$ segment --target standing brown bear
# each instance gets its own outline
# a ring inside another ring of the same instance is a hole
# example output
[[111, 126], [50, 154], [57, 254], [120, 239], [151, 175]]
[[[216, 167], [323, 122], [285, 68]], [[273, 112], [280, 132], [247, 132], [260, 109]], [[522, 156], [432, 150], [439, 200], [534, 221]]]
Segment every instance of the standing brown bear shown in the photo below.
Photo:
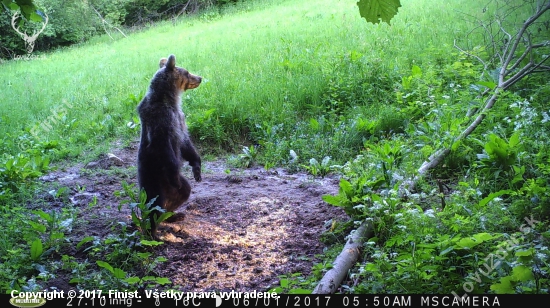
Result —
[[[190, 164], [196, 182], [201, 182], [201, 159], [190, 139], [185, 121], [185, 116], [181, 108], [181, 95], [185, 90], [197, 88], [202, 80], [200, 76], [190, 74], [186, 69], [175, 66], [175, 56], [171, 55], [167, 58], [160, 59], [160, 68], [152, 78], [148, 91], [137, 108], [141, 121], [141, 137], [138, 155], [138, 181], [140, 189], [146, 190], [147, 202], [156, 197], [152, 207], [158, 206], [170, 212], [174, 211], [189, 199], [191, 186], [187, 180], [180, 172], [185, 159]], [[153, 211], [150, 216], [151, 226], [151, 235], [158, 240], [157, 227], [154, 216], [159, 216], [158, 211]]]

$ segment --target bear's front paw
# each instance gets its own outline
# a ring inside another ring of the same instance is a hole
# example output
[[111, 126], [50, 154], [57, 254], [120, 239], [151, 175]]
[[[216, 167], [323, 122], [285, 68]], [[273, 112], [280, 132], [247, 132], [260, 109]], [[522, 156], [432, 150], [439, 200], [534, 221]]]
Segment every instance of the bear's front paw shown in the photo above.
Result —
[[201, 172], [201, 168], [199, 167], [193, 167], [192, 169], [194, 177], [194, 178], [197, 182], [201, 182], [202, 181]]

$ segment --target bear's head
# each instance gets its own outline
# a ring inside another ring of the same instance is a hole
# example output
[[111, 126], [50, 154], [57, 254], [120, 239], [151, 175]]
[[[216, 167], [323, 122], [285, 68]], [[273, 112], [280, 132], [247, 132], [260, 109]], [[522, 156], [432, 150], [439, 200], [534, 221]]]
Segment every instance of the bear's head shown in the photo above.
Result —
[[176, 66], [176, 61], [174, 55], [170, 55], [168, 59], [164, 58], [161, 59], [159, 65], [160, 69], [164, 69], [164, 75], [166, 76], [166, 80], [168, 80], [174, 84], [180, 91], [197, 88], [200, 84], [202, 80], [200, 76], [189, 73], [186, 69]]

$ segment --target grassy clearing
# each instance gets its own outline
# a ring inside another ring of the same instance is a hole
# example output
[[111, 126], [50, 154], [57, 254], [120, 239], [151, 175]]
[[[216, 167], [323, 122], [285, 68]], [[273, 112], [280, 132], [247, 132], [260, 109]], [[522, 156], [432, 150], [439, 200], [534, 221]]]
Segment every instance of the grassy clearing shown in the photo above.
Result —
[[[404, 7], [391, 26], [366, 24], [359, 16], [353, 1], [300, 2], [290, 1], [279, 3], [266, 1], [222, 11], [209, 11], [198, 17], [182, 19], [175, 23], [168, 22], [114, 41], [106, 37], [93, 39], [90, 43], [45, 55], [43, 60], [4, 63], [0, 73], [1, 133], [6, 136], [3, 152], [16, 153], [21, 147], [16, 138], [40, 124], [47, 124], [38, 129], [39, 141], [58, 141], [64, 144], [64, 153], [76, 155], [116, 137], [133, 138], [139, 129], [127, 128], [126, 123], [136, 121], [134, 109], [157, 66], [158, 59], [172, 53], [176, 55], [179, 64], [204, 77], [207, 81], [198, 90], [189, 92], [184, 103], [192, 133], [203, 146], [235, 148], [243, 139], [258, 143], [258, 125], [264, 130], [276, 124], [289, 125], [325, 114], [328, 87], [336, 82], [335, 78], [346, 78], [345, 82], [352, 84], [358, 77], [372, 83], [386, 83], [381, 90], [389, 90], [395, 80], [378, 80], [392, 77], [392, 73], [408, 69], [412, 62], [431, 61], [433, 52], [443, 56], [451, 50], [452, 38], [466, 29], [465, 23], [436, 25], [439, 21], [452, 19], [466, 2], [457, 2], [433, 6], [424, 1]], [[362, 93], [353, 103], [375, 111], [384, 101], [369, 93]]]

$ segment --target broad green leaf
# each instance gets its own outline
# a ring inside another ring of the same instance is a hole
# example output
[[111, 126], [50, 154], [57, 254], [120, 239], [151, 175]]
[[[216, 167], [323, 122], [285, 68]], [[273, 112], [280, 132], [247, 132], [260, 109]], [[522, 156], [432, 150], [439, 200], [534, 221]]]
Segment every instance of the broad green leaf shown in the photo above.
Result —
[[365, 18], [366, 21], [375, 24], [379, 23], [381, 21], [390, 24], [390, 20], [397, 14], [399, 7], [401, 7], [400, 0], [360, 0], [357, 4], [361, 17]]
[[132, 221], [134, 224], [139, 226], [140, 224], [140, 219], [135, 212], [132, 212], [131, 216], [132, 220]]
[[482, 241], [477, 240], [474, 238], [471, 237], [467, 238], [462, 238], [459, 242], [458, 240], [457, 245], [463, 248], [472, 248], [484, 242]]
[[44, 233], [46, 231], [47, 227], [45, 225], [31, 221], [28, 221], [28, 222], [31, 226], [33, 230], [38, 231], [40, 233]]
[[166, 262], [167, 260], [168, 259], [162, 256], [157, 256], [159, 257], [155, 258], [155, 261], [160, 262]]
[[378, 266], [376, 264], [372, 263], [368, 263], [366, 267], [365, 268], [366, 271], [371, 272], [380, 272], [380, 270]]
[[5, 166], [6, 170], [10, 170], [12, 167], [14, 163], [14, 159], [10, 159], [5, 162]]
[[71, 280], [70, 278], [69, 284], [73, 284], [83, 282], [83, 279], [81, 278], [72, 278]]
[[130, 277], [126, 279], [126, 282], [130, 284], [135, 284], [140, 282], [140, 278], [138, 277]]
[[277, 294], [280, 294], [284, 292], [283, 288], [281, 287], [277, 287], [275, 288], [274, 288], [268, 291], [271, 292], [269, 293], [273, 292]]
[[210, 109], [204, 112], [204, 116], [202, 116], [206, 119], [210, 118], [212, 115], [216, 110], [216, 108], [211, 108], [213, 109]]
[[531, 256], [533, 255], [533, 251], [532, 249], [528, 249], [528, 250], [517, 251], [515, 254], [515, 256], [520, 257], [524, 257]]
[[310, 122], [310, 128], [314, 131], [315, 131], [319, 130], [320, 126], [319, 122], [316, 120], [317, 119], [311, 118], [309, 122]]
[[412, 76], [403, 76], [402, 79], [402, 85], [404, 89], [409, 89], [411, 88]]
[[142, 278], [141, 277], [141, 281], [145, 282], [148, 281], [155, 281], [157, 277], [153, 276], [146, 276]]
[[350, 182], [344, 179], [341, 179], [340, 182], [339, 187], [340, 185], [340, 191], [344, 193], [348, 199], [351, 199], [353, 196], [353, 188]]
[[21, 1], [18, 2], [21, 12], [25, 19], [31, 21], [40, 22], [42, 21], [42, 17], [36, 13], [36, 6], [35, 6], [31, 3], [33, 2], [24, 4], [20, 3]]
[[323, 195], [322, 197], [323, 201], [324, 201], [329, 204], [334, 206], [338, 206], [341, 207], [347, 205], [345, 204], [347, 200], [343, 200], [340, 196], [328, 195]]
[[494, 89], [497, 85], [493, 82], [484, 81], [480, 81], [476, 83], [479, 85], [484, 86], [490, 89]]
[[500, 279], [500, 281], [502, 282], [491, 285], [490, 289], [494, 291], [495, 291], [496, 294], [511, 294], [515, 293], [514, 289], [511, 282], [512, 278], [513, 277], [507, 276]]
[[95, 238], [93, 236], [89, 236], [84, 238], [76, 245], [77, 250], [78, 249], [82, 246], [82, 245], [94, 240]]
[[495, 192], [490, 194], [479, 202], [479, 206], [482, 207], [484, 206], [494, 199], [500, 196], [513, 193], [513, 191], [511, 190], [500, 190], [502, 191]]
[[45, 22], [45, 18], [44, 18], [35, 12], [37, 11], [32, 10], [27, 10], [26, 13], [28, 13], [28, 18], [30, 21], [37, 22]]
[[485, 232], [483, 233], [479, 233], [472, 236], [474, 239], [481, 242], [490, 240], [494, 238], [491, 234]]
[[519, 266], [514, 267], [512, 272], [512, 276], [516, 281], [520, 281], [524, 282], [526, 281], [533, 280], [534, 278], [531, 268], [528, 267], [523, 265], [519, 265]]
[[165, 212], [160, 215], [160, 217], [155, 221], [158, 223], [165, 221], [166, 219], [174, 215], [174, 213], [172, 212]]
[[12, 0], [2, 0], [2, 4], [7, 8], [13, 10], [18, 10], [19, 8], [19, 6], [15, 3], [12, 2]]
[[34, 240], [31, 246], [31, 259], [35, 261], [39, 259], [43, 252], [43, 247], [42, 243], [40, 239], [35, 239], [37, 240]]
[[33, 0], [15, 0], [15, 4], [16, 3], [20, 6], [33, 6]]
[[454, 250], [454, 247], [452, 246], [450, 247], [449, 247], [446, 249], [442, 251], [441, 251], [439, 255], [442, 256]]
[[51, 215], [41, 210], [36, 210], [38, 211], [34, 211], [34, 213], [41, 217], [43, 219], [49, 222], [53, 221], [52, 220], [52, 219]]
[[108, 270], [112, 273], [113, 273], [113, 267], [109, 264], [106, 262], [99, 260], [96, 261], [96, 262], [98, 266], [99, 266]]
[[515, 132], [510, 138], [509, 143], [509, 147], [512, 148], [513, 148], [520, 143], [520, 138], [519, 140], [520, 135], [519, 132]]
[[50, 240], [54, 240], [61, 239], [65, 238], [65, 234], [62, 232], [52, 232], [50, 236]]
[[171, 282], [168, 278], [164, 277], [159, 277], [155, 279], [156, 283], [160, 284], [161, 285], [170, 284]]
[[149, 246], [156, 246], [161, 245], [164, 243], [159, 241], [142, 240], [140, 241], [142, 245]]
[[126, 276], [126, 272], [119, 268], [114, 268], [114, 270], [112, 272], [115, 277], [119, 279], [124, 279]]
[[420, 67], [416, 65], [413, 65], [411, 70], [412, 74], [410, 74], [414, 77], [421, 77], [422, 75], [422, 71]]
[[281, 287], [285, 288], [289, 286], [289, 280], [287, 279], [281, 279], [279, 283]]
[[373, 190], [378, 189], [384, 184], [386, 183], [386, 181], [383, 177], [374, 181], [368, 182], [368, 183]]
[[152, 254], [153, 253], [147, 252], [138, 252], [137, 254], [139, 258], [144, 259], [148, 259]]
[[462, 142], [460, 139], [454, 142], [453, 143], [451, 147], [452, 152], [453, 151], [456, 151], [458, 148], [462, 143]]

